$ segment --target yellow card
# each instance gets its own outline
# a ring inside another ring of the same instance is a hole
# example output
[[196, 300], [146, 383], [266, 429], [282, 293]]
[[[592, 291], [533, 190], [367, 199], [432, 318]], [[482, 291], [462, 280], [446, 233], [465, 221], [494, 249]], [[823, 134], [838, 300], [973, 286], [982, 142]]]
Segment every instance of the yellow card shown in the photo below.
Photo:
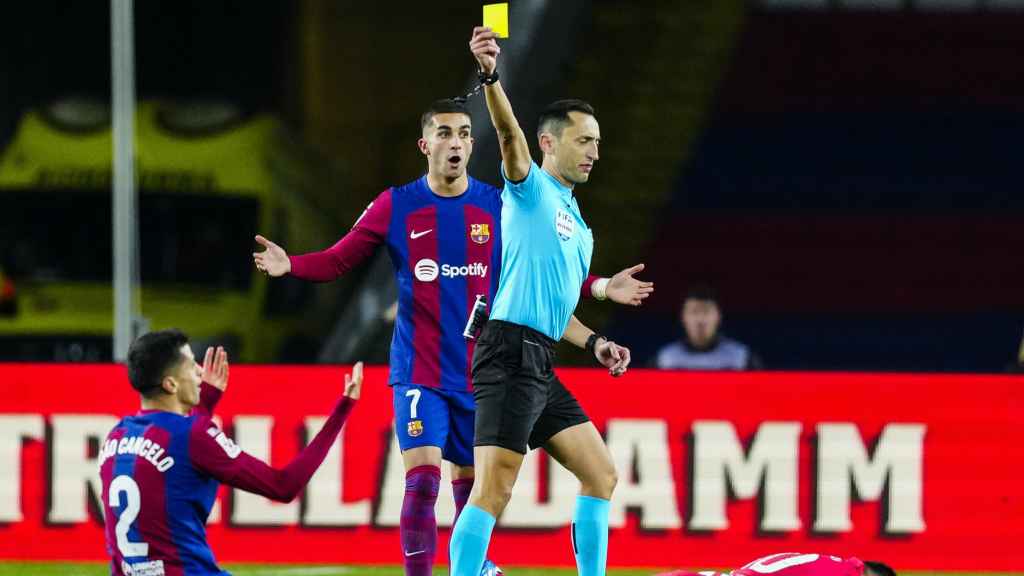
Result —
[[496, 33], [499, 38], [509, 38], [508, 13], [508, 3], [507, 3], [488, 4], [483, 6], [483, 26], [491, 28]]

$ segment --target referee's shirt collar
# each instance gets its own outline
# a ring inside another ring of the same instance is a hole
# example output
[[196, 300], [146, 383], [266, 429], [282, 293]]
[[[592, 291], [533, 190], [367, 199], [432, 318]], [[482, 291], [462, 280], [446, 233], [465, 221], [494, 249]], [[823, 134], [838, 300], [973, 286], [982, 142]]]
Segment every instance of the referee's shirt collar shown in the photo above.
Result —
[[541, 167], [537, 166], [541, 175], [547, 179], [559, 190], [560, 194], [564, 199], [569, 200], [574, 198], [573, 189], [565, 186], [556, 178]]

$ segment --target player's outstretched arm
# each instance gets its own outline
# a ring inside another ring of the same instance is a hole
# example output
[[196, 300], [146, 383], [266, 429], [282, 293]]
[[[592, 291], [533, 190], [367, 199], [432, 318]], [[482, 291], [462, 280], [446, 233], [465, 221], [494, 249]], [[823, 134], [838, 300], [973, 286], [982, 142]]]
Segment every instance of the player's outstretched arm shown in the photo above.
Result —
[[334, 280], [342, 276], [372, 255], [378, 246], [384, 243], [388, 232], [391, 212], [391, 190], [388, 189], [378, 195], [368, 206], [353, 226], [352, 230], [332, 246], [322, 251], [289, 256], [284, 249], [262, 236], [255, 236], [256, 242], [267, 248], [262, 252], [254, 252], [253, 257], [257, 268], [271, 276], [280, 276], [288, 273], [297, 278], [317, 282], [326, 282]]
[[[492, 122], [497, 132], [506, 177], [513, 182], [523, 181], [529, 173], [531, 161], [528, 143], [524, 133], [515, 117], [512, 107], [499, 81], [483, 87]], [[489, 75], [496, 71], [496, 59], [501, 50], [496, 41], [497, 36], [489, 27], [475, 27], [470, 43], [470, 48], [482, 73]]]
[[335, 441], [360, 394], [363, 377], [363, 366], [361, 362], [354, 365], [352, 374], [345, 374], [345, 393], [321, 429], [311, 442], [284, 468], [276, 469], [243, 451], [215, 425], [207, 418], [198, 419], [191, 432], [190, 456], [196, 467], [225, 484], [283, 502], [292, 501], [306, 485], [323, 461]]
[[[631, 359], [629, 349], [612, 342], [603, 336], [599, 336], [594, 343], [593, 353], [598, 362], [607, 368], [612, 376], [617, 377], [625, 373]], [[580, 322], [573, 314], [562, 338], [583, 349], [588, 349], [587, 345], [590, 337], [597, 333]]]

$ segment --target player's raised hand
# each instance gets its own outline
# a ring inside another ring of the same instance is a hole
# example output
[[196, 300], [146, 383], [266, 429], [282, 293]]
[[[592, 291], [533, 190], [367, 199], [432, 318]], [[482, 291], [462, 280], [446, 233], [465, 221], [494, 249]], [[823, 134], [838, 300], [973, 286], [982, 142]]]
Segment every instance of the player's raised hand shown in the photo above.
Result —
[[213, 348], [208, 346], [205, 354], [202, 371], [202, 380], [207, 383], [222, 391], [226, 390], [228, 382], [229, 370], [227, 355], [226, 350], [222, 347]]
[[262, 252], [254, 252], [253, 256], [257, 269], [273, 277], [279, 277], [290, 272], [291, 268], [290, 260], [285, 250], [268, 239], [260, 235], [256, 235], [254, 240], [266, 249]]
[[500, 51], [497, 41], [497, 35], [492, 29], [487, 27], [478, 26], [473, 28], [473, 33], [469, 45], [471, 50], [478, 63], [480, 70], [486, 74], [492, 74], [496, 67], [496, 58]]
[[641, 263], [621, 271], [614, 275], [607, 284], [606, 291], [607, 297], [617, 303], [625, 305], [638, 306], [654, 292], [654, 282], [647, 282], [634, 278], [634, 275], [644, 270], [645, 265]]
[[363, 380], [363, 362], [357, 362], [353, 367], [352, 374], [345, 374], [345, 387], [344, 396], [356, 400], [360, 399], [361, 388]]
[[603, 340], [595, 346], [594, 351], [595, 355], [600, 363], [607, 368], [613, 377], [618, 377], [624, 374], [631, 360], [630, 352], [628, 348], [619, 345], [609, 340]]

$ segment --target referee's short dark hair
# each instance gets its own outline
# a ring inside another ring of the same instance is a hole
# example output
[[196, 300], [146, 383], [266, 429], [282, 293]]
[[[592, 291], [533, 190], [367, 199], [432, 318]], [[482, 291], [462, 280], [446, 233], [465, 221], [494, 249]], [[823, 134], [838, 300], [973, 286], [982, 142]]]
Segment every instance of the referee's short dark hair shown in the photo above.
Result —
[[537, 130], [538, 137], [545, 132], [553, 133], [559, 139], [565, 127], [573, 123], [569, 115], [573, 111], [595, 116], [595, 110], [588, 102], [578, 99], [562, 99], [549, 104], [540, 114]]
[[456, 113], [463, 114], [471, 118], [472, 117], [464, 100], [460, 99], [448, 98], [434, 101], [421, 116], [421, 130], [426, 128], [431, 122], [434, 116], [438, 114], [451, 113]]
[[189, 342], [188, 336], [176, 328], [146, 333], [134, 341], [129, 348], [127, 361], [128, 375], [132, 387], [145, 397], [153, 397], [161, 388], [161, 384], [168, 371], [183, 359], [181, 347]]

